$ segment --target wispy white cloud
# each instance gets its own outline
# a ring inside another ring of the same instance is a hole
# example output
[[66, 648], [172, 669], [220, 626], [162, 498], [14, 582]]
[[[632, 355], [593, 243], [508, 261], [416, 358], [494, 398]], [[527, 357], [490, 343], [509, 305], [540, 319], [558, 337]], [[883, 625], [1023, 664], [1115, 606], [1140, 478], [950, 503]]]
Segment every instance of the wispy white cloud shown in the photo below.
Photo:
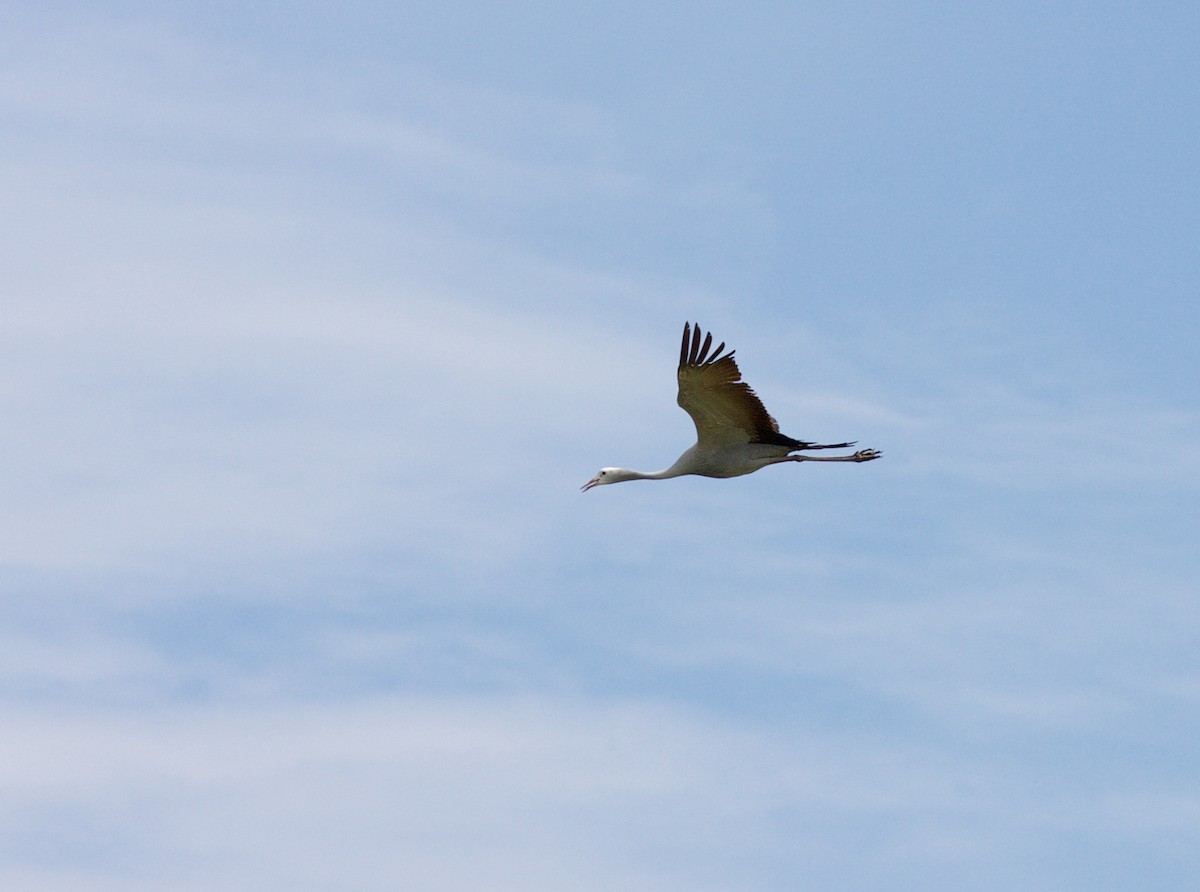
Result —
[[[1008, 842], [1050, 819], [1077, 830], [1120, 823], [1084, 812], [1085, 802], [1004, 780], [997, 767], [937, 765], [925, 751], [851, 741], [802, 725], [786, 736], [727, 726], [657, 703], [593, 705], [529, 699], [436, 701], [392, 698], [351, 704], [241, 709], [177, 709], [158, 714], [11, 715], [3, 748], [4, 824], [56, 820], [78, 828], [59, 837], [63, 856], [42, 867], [34, 850], [11, 851], [6, 871], [48, 889], [69, 888], [80, 866], [125, 881], [125, 888], [294, 888], [295, 883], [352, 883], [364, 889], [390, 887], [397, 877], [437, 889], [519, 889], [546, 882], [562, 889], [643, 888], [724, 888], [771, 877], [748, 863], [757, 854], [812, 882], [830, 882], [849, 856], [829, 848], [841, 823], [852, 818], [879, 828], [879, 839], [856, 856], [881, 864], [899, 852], [915, 874], [934, 865], [954, 873], [964, 852], [994, 859]], [[958, 814], [958, 842], [932, 849], [894, 816], [916, 812], [942, 825]], [[796, 837], [779, 824], [780, 809], [825, 814]], [[106, 837], [121, 844], [105, 852], [89, 851], [84, 840], [102, 826]], [[997, 824], [981, 819], [1014, 791], [1024, 807], [1001, 808]], [[1196, 803], [1176, 797], [1186, 810]], [[908, 889], [907, 868], [898, 879]]]
[[[9, 174], [22, 221], [10, 244], [25, 259], [13, 271], [7, 406], [19, 422], [7, 428], [10, 453], [26, 472], [9, 480], [11, 505], [24, 505], [7, 546], [10, 561], [136, 561], [174, 551], [217, 551], [252, 539], [264, 548], [327, 544], [401, 506], [416, 547], [430, 548], [486, 511], [472, 494], [547, 466], [550, 444], [591, 419], [600, 399], [637, 390], [644, 378], [634, 356], [612, 361], [620, 349], [617, 324], [595, 327], [598, 303], [624, 307], [659, 295], [644, 283], [501, 246], [445, 219], [430, 229], [424, 212], [343, 205], [330, 215], [254, 180], [284, 148], [307, 160], [291, 171], [265, 171], [265, 180], [299, 184], [322, 173], [321, 152], [369, 151], [389, 171], [441, 181], [474, 195], [478, 181], [527, 196], [546, 164], [506, 160], [481, 145], [482, 132], [460, 137], [405, 120], [404, 104], [433, 105], [428, 81], [415, 88], [421, 95], [375, 117], [338, 108], [335, 96], [308, 97], [296, 84], [260, 83], [243, 95], [232, 83], [200, 77], [215, 67], [200, 49], [161, 32], [85, 30], [52, 37], [85, 47], [38, 97], [21, 99], [11, 78], [8, 97], [29, 114], [74, 125], [74, 158], [10, 157]], [[171, 143], [97, 158], [81, 145], [89, 127], [135, 141], [148, 137]], [[514, 98], [479, 94], [472, 104], [496, 103], [499, 113], [550, 133], [557, 125], [513, 106]], [[69, 172], [73, 163], [125, 171], [117, 184]], [[495, 522], [489, 534], [456, 539], [504, 551]], [[551, 189], [557, 201], [577, 193], [574, 170]], [[31, 50], [17, 59], [35, 70], [42, 55]], [[209, 157], [205, 149], [226, 143], [240, 148]]]

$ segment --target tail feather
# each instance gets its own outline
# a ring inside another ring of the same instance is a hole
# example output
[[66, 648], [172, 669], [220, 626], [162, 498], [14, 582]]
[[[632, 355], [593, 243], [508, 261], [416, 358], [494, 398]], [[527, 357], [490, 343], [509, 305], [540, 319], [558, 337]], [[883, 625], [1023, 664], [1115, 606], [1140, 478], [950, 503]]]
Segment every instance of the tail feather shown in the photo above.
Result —
[[753, 442], [786, 447], [793, 451], [802, 451], [847, 448], [855, 445], [855, 441], [831, 444], [819, 444], [795, 439], [779, 433], [772, 433], [768, 435], [761, 435]]
[[818, 444], [800, 441], [795, 448], [802, 451], [845, 448], [855, 446], [857, 441], [853, 441], [833, 444]]

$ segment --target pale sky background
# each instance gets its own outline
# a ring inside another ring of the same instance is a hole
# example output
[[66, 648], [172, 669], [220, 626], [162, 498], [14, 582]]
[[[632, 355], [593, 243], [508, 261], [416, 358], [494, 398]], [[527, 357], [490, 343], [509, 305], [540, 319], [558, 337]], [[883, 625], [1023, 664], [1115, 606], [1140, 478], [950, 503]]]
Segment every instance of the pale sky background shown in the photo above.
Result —
[[[1196, 889], [1200, 876], [1200, 8], [1188, 3], [691, 3], [73, 2], [0, 4], [0, 888], [27, 891], [389, 890], [424, 892], [714, 892]], [[882, 448], [884, 460], [866, 465], [787, 465], [735, 480], [686, 479], [577, 490], [601, 465], [664, 468], [693, 440], [691, 421], [673, 404], [678, 337], [691, 318], [737, 349], [742, 371], [790, 436]]]

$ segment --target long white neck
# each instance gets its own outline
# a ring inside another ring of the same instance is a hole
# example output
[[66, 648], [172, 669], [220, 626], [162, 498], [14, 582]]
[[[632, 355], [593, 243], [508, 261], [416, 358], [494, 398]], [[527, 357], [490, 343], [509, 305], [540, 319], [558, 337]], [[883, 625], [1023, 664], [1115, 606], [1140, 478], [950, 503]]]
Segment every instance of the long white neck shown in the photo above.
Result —
[[678, 463], [669, 468], [652, 472], [644, 472], [628, 469], [620, 469], [621, 478], [621, 482], [629, 480], [656, 480], [667, 479], [681, 476], [687, 472], [677, 468]]
[[662, 480], [682, 476], [694, 472], [694, 463], [692, 457], [694, 449], [688, 449], [676, 462], [666, 469], [652, 472], [643, 472], [625, 468], [605, 469], [611, 472], [614, 478], [611, 482], [622, 482], [630, 480]]

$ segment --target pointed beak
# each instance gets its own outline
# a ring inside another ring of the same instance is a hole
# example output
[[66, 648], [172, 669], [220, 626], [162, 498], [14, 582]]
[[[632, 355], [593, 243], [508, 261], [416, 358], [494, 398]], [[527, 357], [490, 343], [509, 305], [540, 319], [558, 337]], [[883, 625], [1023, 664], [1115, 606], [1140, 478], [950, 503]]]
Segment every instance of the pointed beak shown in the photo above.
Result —
[[597, 485], [599, 482], [599, 478], [594, 478], [582, 486], [580, 491], [585, 492]]

